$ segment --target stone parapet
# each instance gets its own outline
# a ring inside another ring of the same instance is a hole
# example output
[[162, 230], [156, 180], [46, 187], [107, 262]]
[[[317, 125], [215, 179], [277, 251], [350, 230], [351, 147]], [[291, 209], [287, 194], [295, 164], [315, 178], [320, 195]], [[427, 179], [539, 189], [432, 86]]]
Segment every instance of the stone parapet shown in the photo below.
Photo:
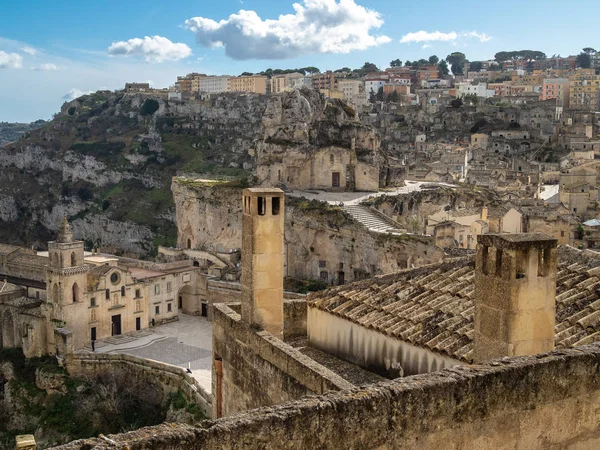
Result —
[[117, 370], [122, 370], [132, 375], [132, 379], [150, 379], [159, 384], [168, 392], [174, 392], [180, 390], [190, 402], [197, 404], [207, 417], [212, 417], [212, 395], [205, 391], [197, 380], [180, 367], [164, 363], [123, 354], [75, 353], [73, 357], [66, 360], [66, 368], [69, 374], [79, 376], [91, 375], [106, 370], [113, 372]]
[[438, 450], [442, 448], [465, 449], [498, 448], [506, 449], [597, 448], [600, 443], [600, 389], [597, 372], [600, 361], [600, 343], [568, 350], [530, 357], [509, 358], [480, 365], [458, 367], [427, 375], [421, 375], [342, 392], [331, 392], [319, 397], [311, 397], [279, 406], [258, 409], [228, 418], [205, 422], [197, 426], [164, 424], [109, 437], [115, 445], [101, 439], [79, 440], [54, 449], [68, 450], [128, 448], [132, 450], [155, 448], [166, 450], [217, 450], [267, 448], [294, 450], [313, 448], [332, 450], [341, 448]]

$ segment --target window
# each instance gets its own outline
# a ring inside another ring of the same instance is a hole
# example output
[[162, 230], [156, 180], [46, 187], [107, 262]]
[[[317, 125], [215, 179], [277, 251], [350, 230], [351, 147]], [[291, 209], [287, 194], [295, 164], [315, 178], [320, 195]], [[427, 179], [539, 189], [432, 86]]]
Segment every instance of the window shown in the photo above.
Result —
[[324, 271], [321, 271], [320, 273], [320, 277], [322, 281], [328, 281], [328, 272]]
[[335, 160], [334, 156], [332, 153], [330, 156], [330, 163], [333, 164]]
[[138, 299], [136, 302], [136, 311], [141, 311], [141, 303]]
[[71, 267], [77, 266], [76, 265], [76, 256], [74, 252], [72, 252], [71, 255]]
[[168, 302], [167, 307], [168, 312], [171, 312], [172, 310], [172, 305], [173, 304], [169, 303]]
[[36, 291], [36, 299], [39, 299], [40, 297], [40, 292], [38, 291]]
[[167, 282], [167, 292], [171, 292], [172, 290], [172, 282]]
[[273, 197], [272, 200], [272, 215], [279, 215], [280, 211], [280, 198], [278, 197]]
[[324, 260], [320, 260], [319, 263], [319, 268], [325, 268], [326, 266], [326, 261]]
[[561, 231], [561, 237], [564, 237], [565, 236], [565, 232], [563, 231]]
[[191, 241], [189, 238], [187, 241], [187, 248], [190, 249], [191, 249]]
[[264, 197], [257, 197], [258, 207], [258, 215], [265, 215], [266, 211], [266, 198]]
[[120, 279], [120, 277], [118, 273], [117, 272], [113, 272], [110, 277], [110, 279], [111, 283], [115, 285], [119, 283]]
[[126, 289], [125, 291], [125, 286], [122, 286], [121, 289], [121, 296], [124, 297], [125, 295]]
[[155, 307], [155, 315], [159, 315], [160, 313], [160, 306], [158, 305], [156, 306]]
[[159, 284], [155, 284], [154, 287], [154, 294], [156, 295], [160, 294], [160, 286]]
[[339, 264], [339, 269], [342, 270], [343, 270], [344, 266], [344, 263], [342, 262], [340, 263]]
[[135, 296], [136, 298], [140, 298], [141, 296], [141, 294], [140, 289], [136, 289], [135, 292]]
[[106, 300], [110, 300], [110, 291], [111, 290], [107, 289], [105, 291], [105, 296]]
[[95, 307], [96, 305], [96, 299], [94, 298], [90, 298], [90, 307]]

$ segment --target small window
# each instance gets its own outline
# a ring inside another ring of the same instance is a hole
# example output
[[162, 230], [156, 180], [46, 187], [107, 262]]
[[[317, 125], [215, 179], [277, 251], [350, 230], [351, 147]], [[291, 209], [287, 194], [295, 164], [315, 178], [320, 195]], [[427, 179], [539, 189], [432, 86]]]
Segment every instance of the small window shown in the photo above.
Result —
[[159, 284], [155, 284], [154, 287], [154, 291], [155, 295], [161, 294], [160, 293], [160, 286]]
[[125, 295], [126, 289], [125, 291], [125, 286], [122, 286], [121, 289], [121, 296], [124, 297]]
[[273, 197], [272, 200], [272, 215], [279, 215], [280, 211], [280, 198], [278, 197]]
[[135, 292], [135, 296], [136, 298], [140, 298], [141, 296], [141, 294], [140, 289], [136, 289]]
[[322, 281], [328, 281], [328, 272], [326, 271], [321, 271], [320, 273], [320, 277]]
[[155, 315], [159, 315], [160, 313], [160, 306], [158, 305], [156, 306], [155, 307]]
[[342, 270], [343, 270], [344, 266], [344, 263], [342, 262], [340, 263], [339, 264], [339, 269]]
[[106, 300], [110, 300], [110, 291], [111, 290], [107, 289], [105, 291], [105, 296]]
[[266, 211], [266, 198], [264, 197], [257, 197], [258, 207], [258, 215], [265, 215]]
[[561, 237], [564, 237], [565, 236], [565, 232], [563, 231], [561, 231]]
[[90, 307], [95, 307], [96, 305], [96, 299], [94, 298], [90, 298]]
[[335, 160], [334, 156], [332, 153], [330, 156], [330, 163], [333, 164]]
[[324, 260], [320, 260], [319, 263], [319, 268], [325, 268], [326, 266], [326, 261]]
[[40, 297], [40, 292], [38, 291], [36, 291], [36, 299], [39, 299]]
[[191, 239], [188, 239], [187, 242], [187, 249], [191, 249]]
[[172, 282], [167, 282], [167, 292], [171, 292], [172, 290]]
[[173, 304], [169, 303], [168, 302], [167, 307], [168, 312], [171, 312], [172, 310], [172, 305]]
[[120, 277], [118, 273], [117, 272], [113, 272], [110, 277], [110, 280], [112, 284], [118, 284], [120, 280]]

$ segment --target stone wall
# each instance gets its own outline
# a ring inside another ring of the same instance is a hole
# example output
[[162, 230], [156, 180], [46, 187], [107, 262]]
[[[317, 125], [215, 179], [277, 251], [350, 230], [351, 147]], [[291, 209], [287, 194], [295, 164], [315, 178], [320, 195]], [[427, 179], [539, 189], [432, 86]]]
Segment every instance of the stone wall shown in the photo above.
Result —
[[218, 375], [213, 366], [213, 417], [219, 417], [219, 407], [223, 416], [229, 416], [235, 413], [258, 407], [280, 404], [312, 394], [322, 394], [327, 391], [347, 389], [354, 386], [337, 375], [265, 331], [257, 331], [241, 320], [240, 315], [224, 305], [215, 305], [213, 321], [213, 357], [222, 363], [222, 376]]
[[166, 393], [181, 391], [189, 402], [197, 404], [207, 417], [212, 417], [212, 396], [203, 389], [197, 381], [182, 368], [164, 363], [122, 354], [79, 353], [66, 360], [66, 368], [70, 375], [79, 377], [94, 376], [102, 372], [110, 372], [123, 371], [133, 383], [147, 383], [160, 384]]
[[277, 448], [286, 450], [355, 448], [368, 449], [406, 449], [411, 450], [474, 449], [594, 449], [600, 447], [600, 386], [598, 382], [598, 367], [600, 363], [600, 344], [536, 356], [510, 359], [480, 365], [458, 367], [433, 374], [421, 375], [349, 391], [329, 393], [319, 398], [309, 398], [273, 408], [266, 408], [196, 426], [164, 424], [110, 437], [117, 446], [100, 439], [78, 441], [56, 448], [62, 450], [126, 448], [133, 450], [160, 448], [164, 450]]
[[309, 345], [325, 352], [379, 374], [388, 378], [394, 378], [432, 372], [462, 364], [462, 362], [383, 334], [313, 307], [308, 307], [307, 333]]

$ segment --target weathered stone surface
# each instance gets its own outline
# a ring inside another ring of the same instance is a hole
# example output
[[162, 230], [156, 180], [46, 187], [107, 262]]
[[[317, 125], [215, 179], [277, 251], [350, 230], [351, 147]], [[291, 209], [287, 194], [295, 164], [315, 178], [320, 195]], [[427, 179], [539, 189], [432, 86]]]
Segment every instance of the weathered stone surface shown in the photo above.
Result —
[[40, 389], [45, 390], [49, 394], [56, 394], [54, 393], [65, 394], [67, 391], [66, 383], [67, 374], [63, 372], [58, 372], [55, 370], [49, 370], [43, 367], [36, 369], [35, 375], [36, 381], [36, 386]]
[[[507, 359], [486, 364], [445, 370], [434, 374], [415, 376], [365, 388], [326, 394], [271, 408], [264, 408], [229, 418], [206, 423], [196, 427], [166, 424], [110, 437], [116, 444], [116, 448], [182, 450], [201, 449], [302, 449], [313, 448], [328, 449], [351, 448], [378, 449], [481, 449], [485, 448], [514, 449], [594, 449], [600, 444], [600, 388], [597, 377], [597, 368], [600, 363], [600, 344], [531, 357]], [[115, 448], [99, 438], [74, 442], [58, 448], [62, 450], [104, 449]]]

